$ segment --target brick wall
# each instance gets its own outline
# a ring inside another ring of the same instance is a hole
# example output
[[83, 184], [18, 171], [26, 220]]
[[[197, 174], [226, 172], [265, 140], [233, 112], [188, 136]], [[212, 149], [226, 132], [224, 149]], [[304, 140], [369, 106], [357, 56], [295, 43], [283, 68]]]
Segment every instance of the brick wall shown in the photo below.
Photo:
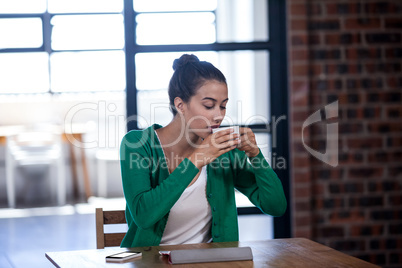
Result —
[[[306, 237], [362, 259], [387, 267], [401, 267], [402, 261], [402, 0], [287, 0], [287, 9], [290, 106], [291, 152], [292, 160], [292, 217], [293, 237]], [[339, 124], [339, 165], [333, 168], [311, 156], [304, 147], [302, 134], [307, 145], [321, 152], [325, 152], [326, 142], [326, 122], [319, 122], [302, 130], [302, 123], [315, 111], [337, 100], [340, 114], [334, 122]]]

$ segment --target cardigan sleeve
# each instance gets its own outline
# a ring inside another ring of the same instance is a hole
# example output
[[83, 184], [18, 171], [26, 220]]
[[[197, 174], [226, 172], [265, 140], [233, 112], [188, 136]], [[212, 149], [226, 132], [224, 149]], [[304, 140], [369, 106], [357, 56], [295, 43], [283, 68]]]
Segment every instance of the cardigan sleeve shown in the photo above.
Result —
[[[246, 195], [253, 204], [259, 208], [266, 214], [269, 214], [273, 216], [281, 216], [286, 212], [287, 203], [281, 182], [260, 151], [258, 155], [249, 159], [251, 161], [247, 161], [247, 157], [245, 153], [237, 150], [242, 156], [240, 161], [241, 163], [236, 167], [237, 173], [235, 180], [235, 187], [241, 192]], [[236, 157], [238, 161], [240, 157]]]
[[128, 208], [133, 220], [138, 227], [145, 229], [151, 227], [167, 214], [189, 184], [200, 170], [186, 157], [171, 174], [158, 185], [152, 185], [151, 180], [152, 174], [160, 171], [160, 165], [160, 159], [154, 159], [151, 153], [151, 144], [140, 139], [139, 135], [135, 135], [135, 131], [131, 131], [123, 138], [120, 149], [120, 156], [123, 190]]

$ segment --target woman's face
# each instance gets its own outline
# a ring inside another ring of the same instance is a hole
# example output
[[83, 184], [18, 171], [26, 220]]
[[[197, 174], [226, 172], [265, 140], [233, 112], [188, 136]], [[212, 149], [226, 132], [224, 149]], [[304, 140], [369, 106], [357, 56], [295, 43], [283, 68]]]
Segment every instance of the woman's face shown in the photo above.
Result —
[[212, 129], [219, 127], [226, 113], [226, 107], [228, 100], [228, 89], [226, 84], [215, 80], [209, 80], [202, 85], [197, 91], [195, 95], [191, 97], [189, 102], [183, 105], [184, 109], [183, 109], [185, 121], [190, 135], [193, 133], [201, 138], [205, 138], [212, 133]]

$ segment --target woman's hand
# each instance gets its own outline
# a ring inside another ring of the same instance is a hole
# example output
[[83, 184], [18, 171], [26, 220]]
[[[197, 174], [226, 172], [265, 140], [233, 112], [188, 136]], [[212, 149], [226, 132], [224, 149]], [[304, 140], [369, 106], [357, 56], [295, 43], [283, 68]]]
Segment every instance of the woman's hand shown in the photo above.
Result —
[[259, 153], [259, 149], [256, 143], [256, 140], [255, 135], [251, 129], [249, 128], [239, 128], [241, 142], [237, 148], [240, 150], [245, 152], [248, 157], [254, 157], [258, 155]]
[[235, 148], [239, 145], [240, 141], [238, 133], [233, 133], [233, 129], [227, 129], [211, 134], [206, 138], [202, 142], [189, 157], [190, 161], [200, 169], [201, 167], [210, 163], [218, 157], [223, 154]]

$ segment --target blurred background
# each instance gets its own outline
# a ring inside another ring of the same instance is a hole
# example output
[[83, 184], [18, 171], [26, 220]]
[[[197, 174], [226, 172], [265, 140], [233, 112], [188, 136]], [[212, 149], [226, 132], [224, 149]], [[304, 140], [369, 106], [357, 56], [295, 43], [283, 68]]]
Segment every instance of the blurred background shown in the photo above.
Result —
[[[264, 215], [237, 193], [241, 241], [287, 237], [306, 237], [341, 251], [384, 267], [402, 267], [402, 66], [402, 2], [397, 0], [336, 1], [302, 0], [176, 0], [164, 1], [128, 0], [76, 1], [54, 0], [0, 0], [0, 230], [0, 267], [23, 267], [26, 255], [40, 263], [39, 267], [51, 266], [43, 254], [49, 251], [95, 248], [94, 208], [124, 209], [118, 153], [121, 138], [128, 130], [145, 128], [155, 123], [166, 125], [172, 118], [168, 105], [167, 89], [174, 59], [185, 53], [192, 53], [218, 67], [227, 76], [230, 98], [225, 123], [251, 127], [256, 134], [261, 150], [282, 181], [288, 200], [288, 211], [280, 219]], [[312, 124], [311, 115], [318, 117]]]

